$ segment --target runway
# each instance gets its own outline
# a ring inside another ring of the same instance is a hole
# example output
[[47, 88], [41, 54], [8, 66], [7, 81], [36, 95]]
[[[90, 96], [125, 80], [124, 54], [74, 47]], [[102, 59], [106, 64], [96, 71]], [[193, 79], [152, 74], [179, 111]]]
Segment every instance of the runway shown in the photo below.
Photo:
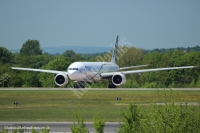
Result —
[[[34, 126], [34, 127], [37, 131], [41, 131], [42, 128], [49, 126], [50, 132], [71, 132], [70, 125], [74, 123], [72, 122], [0, 122], [0, 131], [5, 127], [9, 129], [9, 133], [10, 131], [11, 133], [14, 128], [18, 128], [21, 124], [23, 129], [27, 129], [26, 130], [25, 132], [29, 132], [31, 131], [31, 127]], [[118, 127], [119, 126], [119, 122], [106, 122], [106, 127], [105, 125], [104, 132], [107, 133], [114, 133], [117, 131], [115, 131]], [[88, 128], [91, 133], [96, 131], [95, 130], [93, 127], [92, 122], [86, 122], [86, 127]]]
[[200, 88], [0, 88], [0, 90], [66, 90], [71, 91], [72, 89], [81, 90], [97, 90], [95, 91], [102, 90], [108, 90], [112, 91], [119, 90], [124, 90], [137, 91], [141, 90], [142, 91], [149, 91], [153, 90], [151, 91], [162, 90], [170, 90], [189, 91], [193, 90], [193, 91], [197, 90], [195, 91], [200, 91]]

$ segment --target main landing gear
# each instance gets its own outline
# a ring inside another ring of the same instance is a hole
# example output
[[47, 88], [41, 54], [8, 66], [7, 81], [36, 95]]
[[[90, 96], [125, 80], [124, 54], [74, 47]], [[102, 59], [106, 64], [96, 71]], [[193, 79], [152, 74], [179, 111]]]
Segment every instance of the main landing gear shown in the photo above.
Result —
[[74, 88], [85, 88], [84, 85], [84, 83], [82, 82], [74, 82]]
[[109, 84], [108, 88], [117, 88], [117, 86], [113, 84]]
[[112, 79], [110, 78], [108, 78], [109, 83], [108, 88], [117, 88], [117, 86], [113, 84]]

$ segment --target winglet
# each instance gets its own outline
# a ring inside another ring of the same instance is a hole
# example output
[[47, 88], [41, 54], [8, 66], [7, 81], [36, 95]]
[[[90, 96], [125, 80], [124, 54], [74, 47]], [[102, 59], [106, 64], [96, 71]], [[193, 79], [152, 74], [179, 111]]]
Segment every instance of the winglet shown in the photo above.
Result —
[[111, 61], [112, 63], [116, 63], [116, 53], [118, 42], [118, 35], [116, 39], [115, 48], [114, 47], [112, 57]]

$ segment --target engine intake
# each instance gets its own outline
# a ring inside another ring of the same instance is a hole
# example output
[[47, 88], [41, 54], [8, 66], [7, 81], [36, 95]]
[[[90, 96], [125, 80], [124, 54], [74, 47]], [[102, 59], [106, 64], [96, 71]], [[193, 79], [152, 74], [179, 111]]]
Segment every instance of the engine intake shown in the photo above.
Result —
[[112, 76], [112, 83], [117, 86], [124, 84], [126, 82], [126, 78], [123, 74], [119, 73], [118, 73]]
[[55, 84], [59, 86], [62, 86], [67, 84], [68, 83], [68, 79], [67, 75], [66, 75], [62, 73], [58, 74], [57, 74], [54, 79]]

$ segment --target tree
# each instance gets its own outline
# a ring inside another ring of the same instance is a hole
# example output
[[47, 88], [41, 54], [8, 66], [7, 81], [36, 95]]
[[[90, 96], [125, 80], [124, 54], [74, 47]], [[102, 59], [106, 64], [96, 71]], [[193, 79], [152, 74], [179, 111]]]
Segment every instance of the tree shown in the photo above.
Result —
[[42, 50], [41, 50], [39, 41], [37, 40], [27, 40], [23, 45], [21, 49], [20, 50], [20, 54], [24, 56], [37, 55], [41, 55], [42, 54]]
[[[67, 60], [62, 56], [57, 56], [59, 57], [55, 57], [53, 60], [49, 61], [49, 63], [43, 67], [43, 69], [52, 70], [67, 71], [67, 69], [70, 64], [70, 62], [69, 61], [65, 61]], [[44, 73], [40, 73], [39, 77], [39, 81], [41, 82], [43, 87], [56, 87], [56, 86], [53, 80], [55, 76], [54, 74]]]
[[93, 126], [95, 129], [97, 133], [103, 133], [104, 131], [105, 123], [105, 119], [101, 119], [98, 114], [95, 116], [94, 115], [93, 122]]
[[171, 58], [172, 61], [174, 66], [180, 66], [184, 65], [183, 62], [184, 61], [180, 58], [184, 55], [184, 52], [179, 50], [177, 50], [173, 52]]
[[72, 57], [71, 61], [73, 62], [80, 61], [84, 60], [84, 59], [81, 55], [77, 54], [74, 54]]
[[23, 73], [23, 78], [24, 84], [23, 82], [23, 87], [41, 87], [41, 83], [39, 81], [39, 77], [37, 72], [33, 72], [25, 71]]
[[23, 83], [24, 83], [23, 76], [23, 75], [21, 71], [13, 71], [11, 74], [11, 76], [9, 82], [9, 87], [22, 87]]
[[[161, 94], [159, 91], [160, 96], [163, 100], [163, 105], [159, 105], [155, 103], [149, 106], [149, 111], [148, 109], [149, 114], [147, 114], [146, 119], [146, 126], [143, 127], [146, 129], [146, 132], [153, 133], [195, 133], [200, 132], [199, 128], [200, 122], [200, 117], [199, 113], [196, 113], [195, 107], [190, 106], [190, 108], [187, 102], [184, 103], [182, 98], [177, 94], [173, 94], [172, 90], [168, 91], [170, 92], [164, 91]], [[180, 104], [176, 104], [176, 102], [178, 103]]]
[[71, 62], [73, 62], [80, 61], [84, 59], [81, 55], [77, 54], [72, 50], [66, 50], [63, 54], [64, 57]]
[[72, 50], [66, 50], [63, 54], [63, 56], [67, 58], [71, 58], [73, 54], [74, 56], [75, 52]]
[[54, 58], [52, 57], [46, 53], [45, 54], [39, 55], [36, 56], [35, 68], [40, 68], [45, 65], [47, 65], [50, 60]]
[[142, 128], [141, 121], [143, 118], [142, 113], [141, 115], [141, 110], [135, 105], [130, 104], [128, 109], [123, 111], [123, 123], [120, 123], [119, 130], [118, 132], [121, 133], [127, 133], [142, 132]]
[[4, 74], [0, 77], [0, 87], [8, 87], [8, 84], [10, 79], [10, 75], [6, 73]]
[[147, 54], [146, 54], [143, 59], [142, 61], [143, 63], [141, 64], [149, 64], [149, 67], [152, 68], [159, 67], [163, 67], [162, 60], [162, 58], [164, 54], [159, 52], [152, 52]]
[[48, 62], [52, 59], [54, 58], [47, 54], [41, 54], [43, 55], [38, 55], [26, 56], [16, 55], [15, 58], [16, 56], [15, 60], [17, 64], [18, 63], [20, 66], [21, 67], [36, 68], [38, 68], [36, 69], [40, 68], [45, 65], [49, 63]]
[[121, 50], [121, 54], [120, 51], [120, 50], [116, 53], [118, 53], [118, 57], [122, 56], [121, 57], [117, 63], [120, 64], [118, 65], [122, 67], [127, 66], [131, 66], [139, 64], [137, 63], [141, 61], [144, 55], [144, 50], [140, 49], [137, 49], [133, 47], [127, 48], [127, 51], [123, 52]]
[[72, 133], [89, 133], [88, 128], [86, 126], [86, 124], [85, 124], [83, 119], [81, 115], [79, 114], [81, 113], [77, 113], [76, 116], [76, 120], [77, 120], [76, 124], [75, 122], [71, 125], [70, 126]]
[[4, 47], [0, 47], [0, 63], [4, 64], [9, 63], [11, 63], [13, 61], [13, 57], [14, 57], [12, 53], [5, 48]]
[[16, 58], [16, 62], [20, 64], [20, 68], [21, 67], [36, 68], [38, 67], [35, 67], [36, 63], [36, 56], [27, 56], [17, 55]]

